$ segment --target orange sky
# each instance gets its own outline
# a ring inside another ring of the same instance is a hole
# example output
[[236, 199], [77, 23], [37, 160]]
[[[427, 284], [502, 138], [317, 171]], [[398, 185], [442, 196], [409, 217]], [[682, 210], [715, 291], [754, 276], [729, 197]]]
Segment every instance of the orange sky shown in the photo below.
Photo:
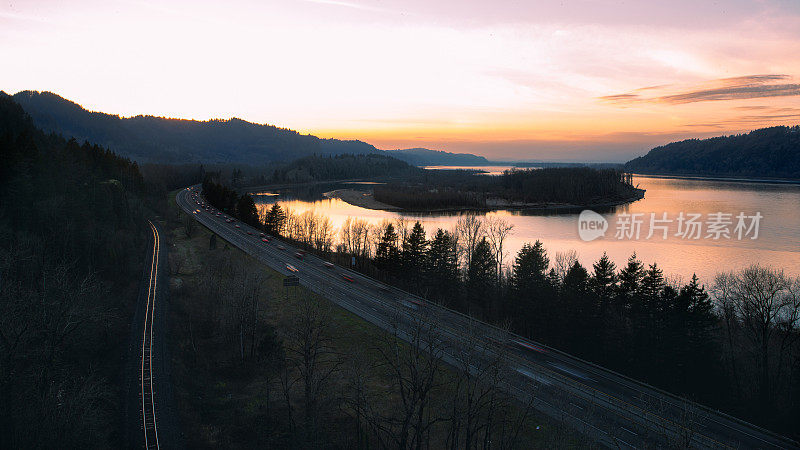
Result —
[[270, 123], [325, 137], [360, 138], [381, 148], [424, 147], [477, 153], [491, 158], [624, 161], [668, 140], [739, 132], [770, 125], [800, 123], [800, 2], [793, 0], [756, 0], [640, 2], [589, 0], [543, 2], [424, 0], [302, 0], [207, 2], [90, 2], [33, 1], [0, 5], [0, 89], [12, 93], [25, 89], [53, 91], [90, 109], [125, 115], [147, 114], [200, 119], [238, 117], [254, 122]]

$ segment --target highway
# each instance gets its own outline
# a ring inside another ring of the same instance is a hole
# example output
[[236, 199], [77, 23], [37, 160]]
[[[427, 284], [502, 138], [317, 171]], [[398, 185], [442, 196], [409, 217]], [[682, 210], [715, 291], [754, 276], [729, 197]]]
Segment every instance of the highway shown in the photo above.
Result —
[[239, 222], [230, 223], [202, 199], [198, 185], [180, 191], [176, 198], [178, 205], [211, 231], [283, 275], [297, 275], [304, 286], [387, 331], [397, 327], [407, 331], [423, 315], [436, 318], [445, 361], [454, 364], [459, 353], [479, 336], [486, 348], [502, 348], [508, 360], [510, 374], [503, 387], [522, 402], [531, 401], [534, 408], [558, 420], [563, 421], [607, 447], [622, 448], [680, 447], [711, 448], [799, 448], [797, 443], [748, 423], [690, 402], [598, 366], [468, 317], [339, 266], [333, 266], [312, 254], [296, 257], [297, 249], [287, 243], [274, 238], [267, 242], [263, 241], [259, 231]]

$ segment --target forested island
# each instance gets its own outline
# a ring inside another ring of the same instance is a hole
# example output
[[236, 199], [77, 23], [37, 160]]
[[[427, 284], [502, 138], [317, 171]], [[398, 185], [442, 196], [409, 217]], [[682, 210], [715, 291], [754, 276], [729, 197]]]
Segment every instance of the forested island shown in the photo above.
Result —
[[469, 171], [427, 171], [419, 176], [402, 182], [393, 182], [375, 186], [371, 196], [355, 195], [351, 192], [337, 192], [333, 195], [360, 206], [376, 209], [399, 209], [409, 211], [473, 210], [510, 209], [566, 209], [618, 205], [643, 198], [644, 191], [633, 186], [630, 174], [614, 169], [595, 169], [584, 167], [567, 168], [521, 169], [508, 170], [498, 176], [488, 176]]
[[755, 130], [746, 134], [716, 137], [708, 139], [690, 139], [657, 147], [653, 149], [645, 155], [625, 163], [625, 170], [636, 173], [670, 175], [800, 179], [800, 126], [787, 127], [780, 126]]
[[340, 155], [313, 155], [305, 157], [280, 165], [272, 172], [271, 181], [278, 183], [289, 183], [354, 179], [371, 179], [393, 177], [413, 177], [422, 175], [425, 171], [393, 157], [380, 154], [344, 154]]

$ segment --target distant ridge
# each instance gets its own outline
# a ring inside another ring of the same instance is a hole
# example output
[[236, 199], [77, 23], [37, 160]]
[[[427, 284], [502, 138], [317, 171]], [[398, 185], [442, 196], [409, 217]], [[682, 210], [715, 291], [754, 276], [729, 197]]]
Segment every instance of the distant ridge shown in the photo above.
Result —
[[37, 126], [47, 132], [54, 132], [83, 141], [88, 140], [109, 148], [117, 153], [141, 162], [153, 162], [176, 163], [188, 162], [264, 164], [275, 161], [287, 161], [314, 154], [325, 155], [382, 153], [377, 148], [362, 141], [352, 140], [321, 139], [311, 135], [303, 135], [295, 131], [270, 125], [256, 124], [239, 119], [199, 121], [147, 116], [125, 118], [115, 115], [88, 111], [76, 103], [50, 92], [22, 91], [12, 96], [33, 119]]
[[691, 139], [672, 143], [654, 148], [645, 155], [634, 159], [625, 164], [625, 170], [645, 174], [709, 176], [759, 178], [777, 178], [800, 179], [800, 126], [779, 126], [754, 130], [746, 134], [716, 137], [707, 139]]
[[492, 164], [486, 158], [472, 154], [462, 153], [453, 153], [422, 148], [410, 148], [412, 149], [390, 150], [384, 150], [389, 155], [413, 165], [420, 166], [440, 165], [461, 166], [474, 165], [472, 166], [488, 165]]

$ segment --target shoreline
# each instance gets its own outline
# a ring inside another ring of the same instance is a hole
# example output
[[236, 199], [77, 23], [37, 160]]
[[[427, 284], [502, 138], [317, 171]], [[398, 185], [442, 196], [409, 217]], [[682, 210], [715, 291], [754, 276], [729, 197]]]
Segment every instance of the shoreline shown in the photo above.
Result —
[[409, 213], [431, 213], [477, 211], [490, 211], [503, 210], [522, 211], [526, 210], [537, 211], [569, 211], [598, 208], [607, 208], [635, 202], [644, 198], [645, 190], [637, 188], [636, 195], [630, 198], [606, 201], [580, 205], [576, 204], [554, 203], [527, 203], [511, 202], [501, 199], [488, 199], [486, 207], [458, 207], [427, 209], [406, 209], [386, 204], [375, 200], [371, 191], [363, 191], [352, 189], [339, 189], [323, 193], [324, 198], [337, 198], [351, 205], [367, 209]]
[[323, 193], [323, 197], [328, 198], [337, 198], [351, 205], [361, 207], [367, 209], [388, 211], [399, 212], [403, 212], [402, 208], [397, 207], [380, 202], [374, 199], [371, 191], [364, 191], [349, 188], [345, 189], [339, 189]]
[[800, 179], [772, 178], [759, 178], [737, 177], [731, 177], [707, 175], [686, 175], [664, 174], [654, 174], [631, 172], [634, 176], [667, 179], [697, 180], [704, 181], [718, 181], [744, 183], [782, 184], [790, 185], [791, 184], [800, 184]]

